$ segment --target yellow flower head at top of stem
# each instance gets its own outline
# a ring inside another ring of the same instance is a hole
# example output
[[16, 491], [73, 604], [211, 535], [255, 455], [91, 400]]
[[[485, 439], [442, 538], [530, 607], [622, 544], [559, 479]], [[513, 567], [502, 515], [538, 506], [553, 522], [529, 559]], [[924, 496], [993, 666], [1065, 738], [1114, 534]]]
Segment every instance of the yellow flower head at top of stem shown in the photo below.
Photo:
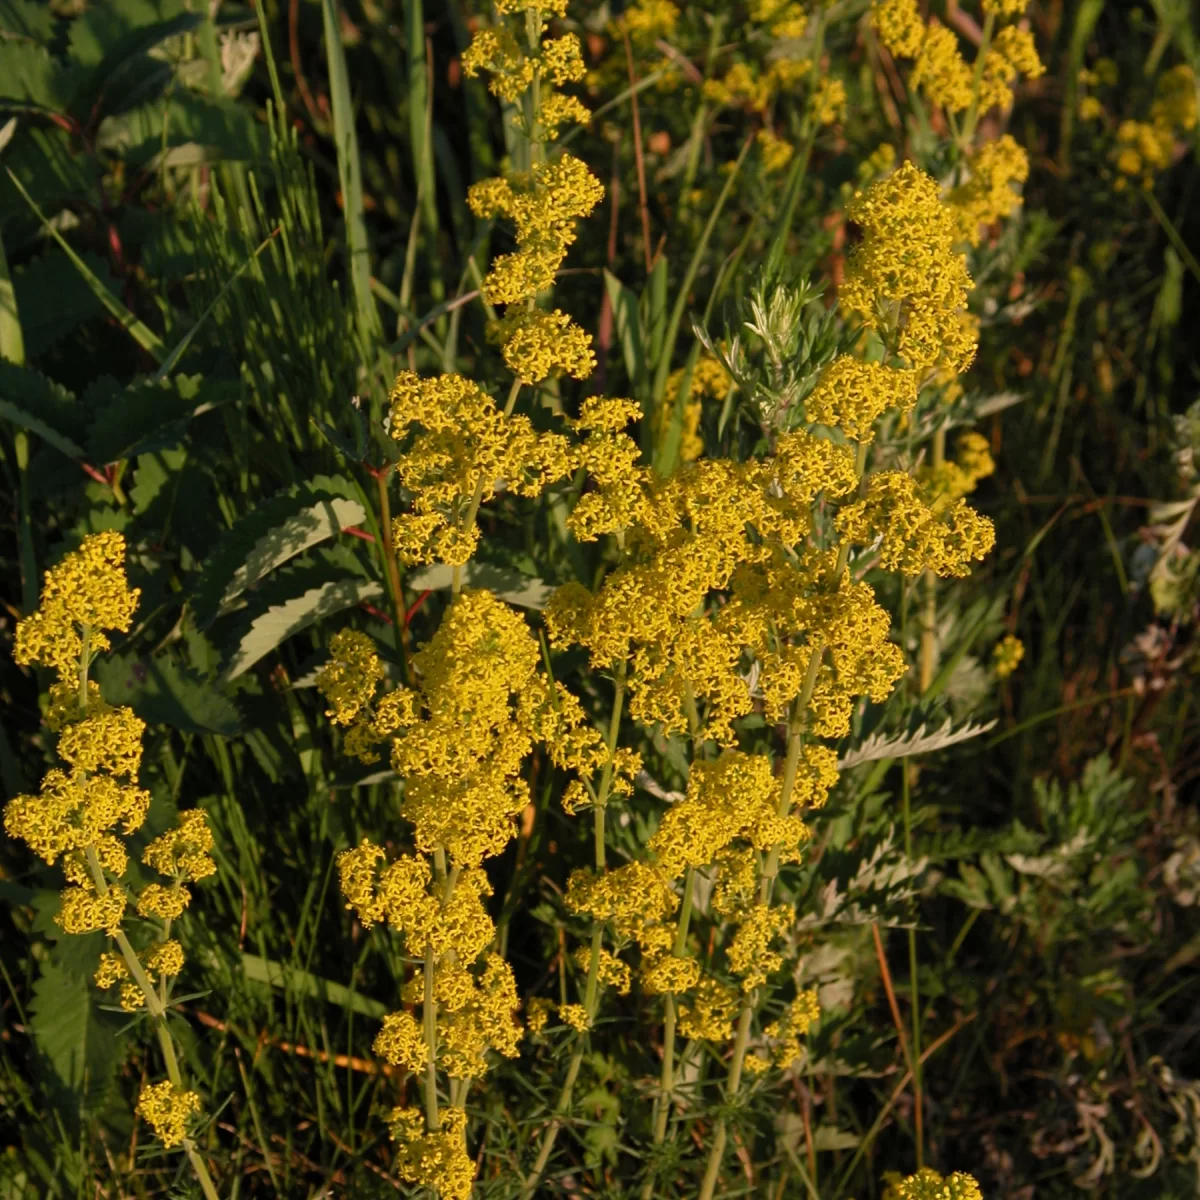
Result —
[[102, 703], [90, 707], [87, 716], [63, 725], [57, 748], [58, 755], [77, 770], [90, 774], [101, 772], [114, 776], [136, 776], [140, 765], [145, 724], [129, 707], [112, 708]]
[[936, 182], [909, 161], [895, 171], [854, 196], [846, 214], [862, 228], [863, 240], [850, 257], [839, 297], [842, 307], [882, 334], [895, 333], [895, 350], [915, 368], [929, 368], [945, 363], [962, 372], [974, 358], [978, 333], [961, 320], [972, 283], [963, 255], [954, 251], [955, 225], [950, 209], [942, 202]]
[[644, 991], [651, 995], [676, 995], [689, 991], [699, 982], [701, 974], [700, 964], [695, 958], [678, 956], [673, 954], [662, 954], [643, 962], [641, 977]]
[[981, 238], [981, 229], [1011, 215], [1021, 203], [1021, 194], [1013, 187], [1025, 182], [1030, 171], [1026, 152], [1006, 133], [1001, 138], [982, 147], [970, 158], [968, 166], [969, 174], [966, 182], [950, 191], [946, 198], [955, 226], [955, 241], [979, 246]]
[[764, 1031], [767, 1037], [775, 1042], [774, 1060], [777, 1067], [785, 1070], [801, 1057], [803, 1050], [800, 1039], [807, 1034], [821, 1014], [816, 990], [809, 989], [800, 993], [788, 1008], [780, 1019], [767, 1025]]
[[568, 527], [578, 541], [593, 541], [606, 534], [623, 530], [641, 520], [648, 511], [652, 476], [649, 468], [639, 467], [640, 447], [624, 430], [628, 424], [641, 418], [641, 408], [634, 400], [588, 397], [583, 401], [579, 417], [571, 423], [585, 438], [572, 452], [572, 468], [585, 470], [595, 487], [580, 496], [567, 520]]
[[528, 300], [550, 287], [570, 245], [575, 241], [575, 222], [589, 215], [604, 196], [604, 188], [582, 161], [565, 152], [552, 161], [535, 164], [529, 175], [515, 175], [509, 179], [493, 178], [472, 185], [467, 194], [468, 206], [479, 219], [501, 215], [514, 221], [518, 251], [497, 257], [480, 288], [488, 303], [513, 304]]
[[536, 432], [526, 416], [506, 416], [477, 384], [452, 373], [426, 380], [407, 370], [398, 375], [391, 392], [390, 435], [404, 444], [396, 469], [403, 485], [415, 494], [411, 513], [395, 518], [393, 532], [398, 554], [408, 566], [436, 560], [459, 566], [469, 560], [479, 539], [475, 522], [465, 523], [477, 491], [482, 502], [492, 499], [501, 484], [516, 495], [533, 496], [568, 471], [567, 442], [561, 435]]
[[419, 1108], [393, 1108], [389, 1118], [390, 1137], [398, 1145], [393, 1168], [406, 1183], [426, 1186], [435, 1190], [441, 1200], [467, 1200], [471, 1193], [475, 1174], [475, 1164], [467, 1152], [465, 1139], [466, 1113], [462, 1108], [445, 1107], [440, 1110], [440, 1129], [436, 1132], [426, 1132], [423, 1113]]
[[699, 980], [695, 987], [695, 1000], [689, 1005], [680, 1005], [678, 1027], [681, 1035], [686, 1038], [722, 1043], [731, 1039], [733, 1035], [733, 1019], [741, 1005], [741, 998], [736, 991], [710, 976], [705, 976]]
[[894, 409], [902, 415], [911, 410], [917, 399], [917, 373], [913, 370], [893, 368], [880, 363], [866, 361], [852, 355], [843, 354], [837, 356], [824, 370], [815, 388], [805, 401], [805, 415], [809, 421], [840, 428], [848, 438], [861, 442], [873, 441], [875, 423], [884, 412]]
[[346, 629], [335, 633], [330, 640], [330, 657], [317, 676], [317, 687], [330, 706], [325, 713], [335, 724], [343, 726], [352, 724], [371, 703], [379, 683], [385, 676], [385, 671], [369, 636], [359, 631]]
[[885, 1173], [884, 1180], [887, 1185], [883, 1194], [883, 1200], [983, 1200], [983, 1195], [976, 1180], [968, 1174], [957, 1172], [946, 1178], [931, 1168], [925, 1167], [905, 1179], [893, 1172]]
[[90, 629], [89, 654], [94, 654], [110, 647], [103, 630], [128, 632], [141, 590], [129, 589], [124, 568], [126, 548], [123, 536], [111, 530], [87, 536], [78, 550], [66, 554], [62, 561], [45, 573], [38, 610], [17, 623], [13, 653], [14, 661], [23, 666], [42, 665], [55, 669], [63, 680], [73, 679], [78, 683], [80, 658], [83, 648], [82, 627]]
[[141, 1090], [135, 1111], [152, 1127], [165, 1148], [170, 1148], [184, 1142], [187, 1120], [201, 1111], [200, 1097], [193, 1091], [178, 1088], [168, 1081], [157, 1084], [146, 1084]]
[[1006, 679], [1014, 673], [1025, 655], [1025, 648], [1023, 642], [1014, 635], [1006, 635], [993, 649], [993, 668], [997, 677], [1001, 679]]
[[147, 846], [143, 854], [142, 862], [162, 874], [185, 882], [195, 882], [213, 875], [218, 869], [211, 855], [214, 839], [203, 810], [191, 809], [180, 813], [175, 828], [155, 839]]
[[966, 576], [970, 562], [983, 559], [994, 546], [995, 534], [992, 522], [972, 509], [961, 499], [938, 514], [921, 493], [918, 482], [905, 472], [887, 471], [871, 476], [864, 499], [842, 509], [836, 520], [841, 535], [859, 544], [869, 544], [880, 537], [879, 564], [883, 569], [913, 576], [928, 568], [943, 577]]
[[761, 158], [764, 171], [769, 174], [777, 173], [786, 167], [794, 154], [794, 147], [790, 142], [774, 133], [770, 128], [763, 128], [757, 133], [756, 139], [760, 148]]
[[1166, 72], [1160, 77], [1156, 89], [1156, 97], [1151, 107], [1151, 122], [1178, 134], [1190, 133], [1195, 127], [1200, 119], [1200, 97], [1198, 97], [1196, 75], [1189, 64], [1179, 64]]
[[877, 0], [871, 10], [871, 22], [884, 46], [896, 57], [914, 59], [920, 54], [925, 35], [925, 27], [920, 14], [917, 0]]
[[502, 347], [502, 356], [510, 371], [524, 384], [538, 384], [553, 374], [564, 373], [578, 380], [587, 379], [597, 365], [591, 336], [559, 310], [548, 312], [536, 309], [510, 308], [506, 315], [488, 328], [488, 339]]
[[574, 1003], [560, 1005], [558, 1010], [561, 1018], [569, 1027], [581, 1033], [587, 1030], [591, 1023], [587, 1010], [582, 1004]]

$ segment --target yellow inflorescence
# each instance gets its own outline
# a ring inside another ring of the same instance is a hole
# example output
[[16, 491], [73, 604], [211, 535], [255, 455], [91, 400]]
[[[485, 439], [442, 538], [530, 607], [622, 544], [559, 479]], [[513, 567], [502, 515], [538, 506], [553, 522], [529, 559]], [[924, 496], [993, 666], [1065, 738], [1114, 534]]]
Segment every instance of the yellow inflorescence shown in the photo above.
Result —
[[471, 1193], [475, 1172], [475, 1164], [467, 1153], [465, 1141], [466, 1115], [462, 1108], [447, 1107], [440, 1111], [440, 1128], [435, 1132], [424, 1132], [424, 1118], [420, 1110], [415, 1108], [394, 1108], [389, 1119], [390, 1137], [398, 1144], [394, 1169], [405, 1182], [434, 1188], [442, 1200], [467, 1200]]
[[955, 223], [955, 240], [977, 246], [981, 239], [981, 229], [1011, 215], [1021, 203], [1021, 195], [1012, 185], [1023, 184], [1029, 176], [1028, 156], [1010, 135], [1006, 134], [983, 147], [969, 160], [969, 177], [966, 182], [950, 192], [946, 199]]
[[538, 309], [519, 309], [513, 308], [489, 330], [489, 339], [502, 345], [502, 355], [506, 364], [516, 377], [526, 384], [539, 383], [552, 374], [563, 373], [580, 380], [586, 379], [596, 367], [596, 359], [592, 348], [592, 338], [561, 311], [546, 312]]
[[697, 983], [695, 1000], [689, 1005], [681, 1006], [679, 1014], [679, 1031], [684, 1037], [717, 1042], [728, 1041], [733, 1035], [733, 1018], [742, 1003], [739, 993], [711, 977], [705, 977]]
[[215, 873], [216, 865], [210, 854], [215, 843], [204, 812], [198, 808], [179, 813], [176, 827], [153, 841], [144, 850], [142, 862], [162, 874], [181, 881], [196, 882]]
[[800, 993], [788, 1008], [780, 1019], [767, 1025], [764, 1031], [767, 1037], [776, 1042], [774, 1054], [775, 1064], [781, 1069], [787, 1069], [804, 1053], [800, 1040], [807, 1034], [820, 1015], [817, 992], [811, 989]]
[[18, 665], [43, 665], [55, 669], [63, 680], [78, 679], [79, 661], [83, 646], [82, 630], [88, 629], [90, 655], [110, 648], [103, 630], [128, 632], [141, 590], [128, 588], [124, 567], [126, 546], [122, 536], [111, 530], [87, 536], [77, 551], [67, 554], [59, 564], [45, 573], [39, 609], [17, 624], [13, 656]]
[[135, 1109], [151, 1126], [165, 1148], [170, 1148], [183, 1142], [188, 1119], [201, 1111], [200, 1097], [195, 1092], [178, 1088], [168, 1082], [143, 1086]]
[[884, 412], [894, 409], [901, 414], [907, 413], [917, 401], [917, 372], [890, 367], [880, 363], [864, 361], [851, 355], [839, 355], [826, 368], [816, 386], [805, 402], [806, 416], [810, 421], [841, 428], [849, 438], [867, 442], [873, 440], [875, 423]]
[[905, 1179], [894, 1173], [888, 1173], [883, 1177], [887, 1185], [883, 1194], [883, 1200], [984, 1200], [977, 1181], [968, 1174], [957, 1172], [946, 1178], [931, 1168], [925, 1167]]
[[944, 363], [964, 371], [974, 357], [978, 335], [961, 320], [971, 282], [963, 256], [954, 250], [955, 224], [949, 208], [942, 202], [936, 182], [908, 161], [891, 174], [855, 196], [846, 213], [863, 228], [863, 240], [850, 259], [839, 295], [842, 306], [870, 328], [887, 332], [893, 318], [885, 314], [899, 311], [895, 340], [898, 353], [915, 368], [930, 368]]
[[1014, 635], [1008, 635], [995, 646], [993, 653], [993, 668], [998, 678], [1005, 679], [1014, 673], [1025, 655], [1025, 648], [1023, 642]]
[[418, 1073], [424, 1069], [428, 1060], [428, 1049], [421, 1024], [407, 1012], [395, 1012], [384, 1017], [383, 1024], [373, 1043], [373, 1050], [376, 1055], [392, 1065], [402, 1066], [411, 1073]]

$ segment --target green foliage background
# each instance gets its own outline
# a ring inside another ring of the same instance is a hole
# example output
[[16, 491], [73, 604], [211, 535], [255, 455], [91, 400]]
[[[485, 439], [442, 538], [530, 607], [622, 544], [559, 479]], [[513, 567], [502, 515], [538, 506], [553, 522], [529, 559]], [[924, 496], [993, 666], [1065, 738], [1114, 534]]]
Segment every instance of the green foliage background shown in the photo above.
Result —
[[[130, 705], [150, 724], [142, 783], [154, 793], [147, 841], [182, 807], [203, 806], [215, 827], [220, 871], [182, 923], [189, 959], [175, 1033], [210, 1102], [201, 1138], [228, 1195], [392, 1194], [381, 1109], [398, 1090], [370, 1064], [370, 1042], [404, 975], [386, 936], [352, 927], [331, 872], [337, 849], [395, 833], [386, 778], [347, 765], [311, 683], [331, 634], [353, 620], [399, 663], [402, 611], [418, 644], [437, 626], [449, 573], [410, 573], [398, 593], [382, 562], [379, 414], [396, 367], [461, 371], [486, 384], [496, 361], [479, 304], [459, 303], [504, 240], [466, 210], [465, 187], [499, 169], [505, 126], [482, 85], [456, 68], [473, 13], [459, 0], [303, 0], [252, 7], [146, 0], [50, 4], [0, 0], [0, 126], [0, 267], [0, 458], [4, 469], [0, 641], [35, 607], [41, 572], [88, 531], [120, 529], [132, 545], [131, 580], [144, 591], [134, 631], [99, 668], [105, 698]], [[977, 497], [997, 526], [997, 552], [965, 584], [941, 591], [943, 667], [931, 692], [861, 713], [847, 751], [877, 733], [878, 755], [850, 768], [817, 825], [816, 852], [790, 879], [798, 929], [827, 1011], [790, 1110], [753, 1098], [738, 1120], [758, 1168], [814, 1150], [808, 1195], [878, 1196], [883, 1169], [912, 1170], [913, 1110], [871, 934], [878, 925], [900, 1003], [912, 992], [902, 930], [919, 927], [917, 973], [927, 1048], [925, 1128], [930, 1162], [975, 1173], [988, 1196], [1194, 1197], [1200, 1178], [1200, 944], [1195, 531], [1198, 367], [1192, 316], [1200, 309], [1200, 172], [1193, 146], [1147, 193], [1116, 190], [1103, 131], [1074, 117], [1076, 70], [1106, 55], [1120, 68], [1110, 117], [1143, 116], [1166, 66], [1200, 62], [1200, 25], [1186, 0], [1136, 7], [1099, 0], [1036, 1], [1029, 12], [1048, 75], [1020, 95], [1009, 125], [1033, 165], [1022, 212], [972, 259], [983, 345], [955, 418], [988, 434], [999, 466]], [[755, 121], [704, 109], [697, 84], [637, 91], [655, 268], [645, 269], [628, 77], [602, 5], [571, 10], [600, 66], [595, 123], [572, 144], [611, 189], [582, 234], [558, 300], [593, 332], [611, 314], [600, 383], [655, 410], [668, 371], [696, 360], [693, 317], [715, 337], [739, 325], [756, 285], [787, 199], [752, 151], [732, 181], [720, 221], [706, 222]], [[138, 1022], [104, 1008], [90, 984], [102, 939], [61, 937], [52, 921], [60, 878], [7, 842], [0, 845], [0, 1197], [190, 1194], [176, 1161], [139, 1150], [131, 1103], [147, 1064]], [[855, 0], [831, 8], [826, 48], [851, 97], [844, 125], [819, 140], [786, 233], [785, 281], [834, 276], [845, 244], [827, 217], [845, 202], [859, 164], [882, 140], [936, 159], [929, 122], [894, 118]], [[628, 1044], [588, 1060], [570, 1137], [562, 1139], [545, 1194], [635, 1195], [645, 1176], [645, 1054], [630, 1007]], [[545, 769], [534, 829], [494, 870], [497, 914], [523, 993], [553, 994], [562, 881], [587, 852], [583, 832], [548, 803], [555, 781]], [[566, 541], [561, 495], [528, 512], [497, 503], [471, 581], [536, 614], [549, 585], [596, 575], [601, 551]], [[487, 1136], [478, 1194], [509, 1197], [554, 1095], [566, 1043], [549, 1040], [495, 1071], [471, 1110]], [[41, 681], [0, 654], [0, 776], [6, 797], [34, 788], [51, 759], [37, 704]], [[686, 8], [677, 41], [701, 74], [756, 36], [742, 8], [721, 2]], [[902, 848], [898, 738], [944, 724], [996, 721], [988, 732], [919, 758], [913, 855]], [[1007, 684], [988, 674], [990, 648], [1007, 631], [1025, 640], [1026, 662]], [[657, 783], [678, 788], [686, 765], [679, 744], [647, 747]], [[705, 438], [750, 436], [745, 412], [705, 411]], [[644, 842], [653, 806], [641, 795], [619, 837]], [[554, 669], [601, 707], [569, 654]], [[574, 384], [548, 402], [570, 411]]]

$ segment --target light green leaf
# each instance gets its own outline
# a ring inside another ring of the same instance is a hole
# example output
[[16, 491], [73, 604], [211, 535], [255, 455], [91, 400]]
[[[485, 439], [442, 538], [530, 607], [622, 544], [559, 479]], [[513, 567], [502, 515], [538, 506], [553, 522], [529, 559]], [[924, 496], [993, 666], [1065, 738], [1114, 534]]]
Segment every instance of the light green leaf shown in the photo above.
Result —
[[[554, 589], [540, 579], [523, 575], [516, 571], [483, 563], [472, 562], [463, 567], [463, 587], [492, 591], [496, 597], [516, 606], [536, 610], [542, 609]], [[408, 586], [418, 591], [448, 588], [452, 585], [453, 568], [444, 564], [437, 564], [413, 571], [407, 577]]]
[[384, 590], [376, 581], [348, 579], [322, 584], [280, 605], [273, 606], [253, 621], [232, 656], [221, 678], [225, 682], [236, 678], [290, 637], [333, 613], [379, 598]]
[[243, 952], [242, 966], [245, 977], [253, 982], [262, 983], [286, 991], [290, 994], [315, 998], [375, 1019], [381, 1019], [388, 1011], [386, 1006], [343, 985], [320, 978], [302, 969]]

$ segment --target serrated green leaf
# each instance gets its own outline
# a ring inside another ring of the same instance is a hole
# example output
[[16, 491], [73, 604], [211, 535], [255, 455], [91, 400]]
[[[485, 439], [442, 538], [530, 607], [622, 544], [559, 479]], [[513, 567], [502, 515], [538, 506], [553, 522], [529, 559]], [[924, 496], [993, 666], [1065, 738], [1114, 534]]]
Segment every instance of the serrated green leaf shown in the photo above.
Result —
[[634, 390], [645, 375], [645, 349], [637, 295], [614, 275], [605, 268], [604, 280], [614, 319], [614, 323], [621, 346], [628, 377]]
[[329, 583], [313, 588], [284, 603], [270, 607], [266, 612], [255, 618], [235, 649], [221, 678], [226, 681], [234, 679], [290, 637], [329, 615], [380, 597], [384, 590], [377, 581], [348, 579]]
[[100, 125], [97, 137], [98, 147], [121, 157], [132, 166], [146, 169], [162, 165], [161, 154], [186, 145], [195, 148], [190, 153], [191, 161], [243, 161], [262, 157], [266, 150], [264, 138], [249, 109], [230, 100], [217, 100], [191, 92], [179, 92], [166, 99], [156, 100], [107, 118]]
[[237, 383], [226, 380], [206, 380], [201, 376], [179, 376], [166, 380], [141, 379], [124, 388], [102, 405], [89, 429], [87, 446], [92, 462], [109, 463], [164, 449], [182, 441], [190, 418], [229, 401], [235, 396]]
[[[554, 589], [540, 579], [523, 575], [516, 571], [484, 563], [472, 562], [463, 567], [463, 587], [492, 591], [496, 597], [514, 605], [534, 610], [541, 610]], [[435, 564], [411, 572], [407, 577], [408, 587], [419, 591], [449, 588], [452, 584], [453, 568], [444, 564]]]
[[323, 979], [299, 968], [273, 961], [252, 954], [242, 953], [242, 968], [247, 979], [283, 990], [293, 995], [312, 997], [350, 1010], [374, 1019], [380, 1019], [389, 1011], [385, 1005], [335, 982]]
[[[82, 277], [68, 256], [57, 248], [52, 248], [13, 274], [13, 286], [17, 307], [21, 314], [28, 355], [33, 356], [41, 354], [86, 322], [101, 316], [105, 310], [99, 298]], [[119, 290], [119, 283], [112, 275], [107, 263], [94, 253], [86, 250], [78, 256], [111, 293]]]
[[30, 1005], [30, 1023], [35, 1044], [52, 1083], [56, 1084], [68, 1106], [76, 1111], [89, 1109], [98, 1103], [111, 1083], [119, 1056], [118, 1025], [97, 1009], [91, 981], [67, 971], [52, 956], [44, 962]]
[[78, 459], [84, 452], [78, 443], [82, 438], [81, 409], [73, 393], [32, 368], [0, 360], [0, 417], [34, 433], [69, 457]]
[[82, 458], [84, 453], [83, 449], [67, 437], [33, 415], [6, 400], [0, 398], [0, 418], [35, 434], [48, 444], [70, 458]]
[[197, 672], [169, 656], [108, 655], [96, 663], [95, 675], [104, 696], [110, 703], [126, 705], [151, 726], [164, 725], [187, 732], [219, 734], [228, 737], [236, 736], [242, 729], [241, 716], [236, 704]]
[[365, 512], [354, 496], [352, 485], [340, 477], [319, 476], [281, 491], [242, 517], [223, 537], [205, 565], [202, 582], [192, 596], [191, 609], [198, 628], [206, 629], [231, 602], [277, 567], [338, 532], [365, 519]]

